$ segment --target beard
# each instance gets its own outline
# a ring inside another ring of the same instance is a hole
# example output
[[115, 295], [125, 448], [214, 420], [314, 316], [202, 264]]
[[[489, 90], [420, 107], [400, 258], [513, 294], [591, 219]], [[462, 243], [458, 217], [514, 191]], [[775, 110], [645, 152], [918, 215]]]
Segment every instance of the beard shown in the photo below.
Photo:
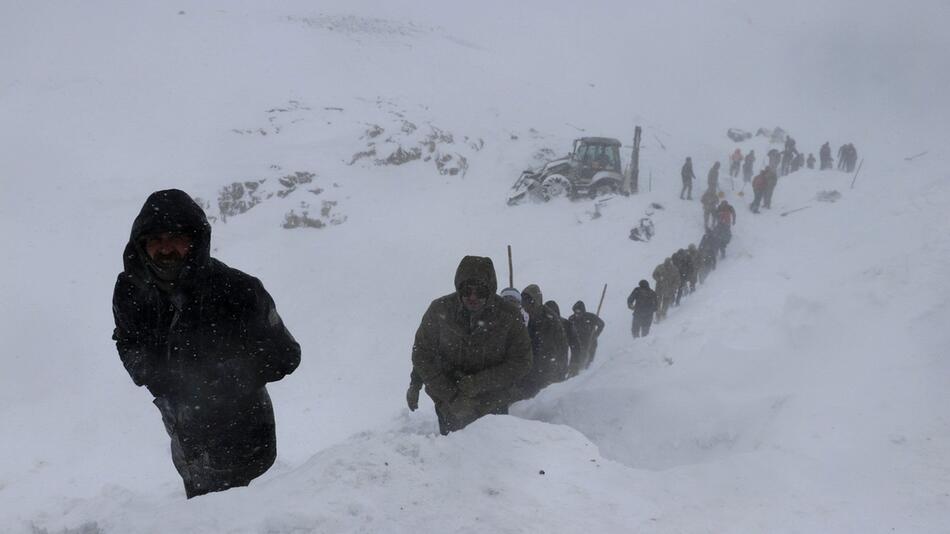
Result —
[[165, 281], [172, 281], [176, 279], [184, 264], [184, 256], [174, 251], [166, 254], [156, 254], [154, 258], [150, 258], [150, 264], [158, 277]]

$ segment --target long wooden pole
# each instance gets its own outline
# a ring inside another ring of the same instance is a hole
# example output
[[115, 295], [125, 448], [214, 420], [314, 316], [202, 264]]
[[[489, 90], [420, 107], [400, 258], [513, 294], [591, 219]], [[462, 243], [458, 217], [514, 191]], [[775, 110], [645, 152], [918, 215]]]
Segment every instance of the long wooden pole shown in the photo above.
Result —
[[850, 188], [853, 189], [856, 180], [863, 164], [863, 159], [862, 159], [858, 167], [854, 177], [851, 184]]
[[596, 315], [599, 317], [604, 300], [607, 287], [607, 284], [605, 284], [602, 293], [599, 304], [598, 305]]
[[513, 270], [512, 253], [512, 249], [510, 243], [507, 247], [508, 259], [509, 283], [509, 287], [514, 287], [513, 280]]

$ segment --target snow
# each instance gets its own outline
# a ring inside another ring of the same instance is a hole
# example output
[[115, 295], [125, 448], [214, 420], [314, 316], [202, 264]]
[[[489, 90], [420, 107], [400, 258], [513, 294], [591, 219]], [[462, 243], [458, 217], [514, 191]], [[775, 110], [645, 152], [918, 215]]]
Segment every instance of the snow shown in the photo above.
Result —
[[[98, 2], [7, 3], [0, 12], [0, 62], [1, 221], [6, 234], [0, 293], [0, 532], [263, 532], [942, 532], [950, 522], [950, 364], [945, 357], [950, 343], [950, 234], [947, 138], [950, 106], [939, 91], [950, 82], [946, 6], [938, 1], [909, 10], [886, 2], [802, 2], [795, 11], [751, 1], [710, 4], [483, 2], [473, 5], [406, 3]], [[262, 180], [273, 197], [212, 227], [213, 256], [262, 279], [304, 352], [299, 370], [269, 388], [276, 409], [279, 457], [276, 466], [250, 486], [186, 501], [170, 459], [167, 438], [146, 390], [133, 386], [110, 341], [112, 289], [132, 220], [150, 191], [176, 186], [207, 202], [208, 215], [218, 216], [218, 191], [231, 183]], [[517, 287], [535, 283], [564, 310], [580, 298], [593, 310], [605, 282], [604, 335], [590, 371], [447, 437], [440, 437], [429, 399], [411, 414], [404, 404], [412, 336], [429, 301], [451, 291], [455, 266], [466, 253], [490, 256], [504, 279], [507, 244], [513, 245]], [[753, 216], [723, 171], [720, 182], [740, 214], [728, 257], [703, 285], [643, 340], [631, 340], [626, 295], [662, 259], [701, 237], [700, 204], [678, 200], [680, 164], [687, 154], [695, 161], [698, 199], [709, 166], [738, 147], [756, 149], [759, 169], [770, 146], [760, 137], [735, 145], [724, 135], [731, 126], [751, 131], [779, 125], [816, 156], [820, 144], [854, 142], [864, 163], [853, 190], [850, 174], [804, 170], [780, 180], [772, 209]], [[544, 147], [562, 155], [574, 137], [603, 134], [629, 145], [636, 123], [644, 127], [640, 195], [594, 203], [562, 201], [507, 207], [507, 189]], [[467, 160], [465, 176], [441, 174], [432, 159], [395, 166], [352, 157], [370, 146], [366, 131], [381, 126], [377, 160], [398, 148], [423, 147], [433, 131], [453, 134], [434, 149]], [[287, 212], [318, 214], [326, 200], [345, 221], [319, 228], [282, 229]], [[649, 211], [658, 233], [649, 243], [629, 241], [628, 232]], [[278, 178], [298, 172], [314, 172], [314, 180], [280, 198]], [[842, 193], [837, 203], [816, 201], [822, 190]]]

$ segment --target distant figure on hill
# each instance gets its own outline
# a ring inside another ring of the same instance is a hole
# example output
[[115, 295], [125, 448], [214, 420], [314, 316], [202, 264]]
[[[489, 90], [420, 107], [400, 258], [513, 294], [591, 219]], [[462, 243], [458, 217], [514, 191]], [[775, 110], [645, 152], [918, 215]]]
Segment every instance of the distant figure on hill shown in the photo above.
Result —
[[744, 182], [750, 182], [753, 174], [754, 170], [755, 157], [754, 150], [750, 150], [750, 151], [745, 157], [742, 169]]
[[654, 269], [653, 276], [655, 283], [656, 291], [659, 298], [659, 304], [656, 319], [658, 323], [666, 318], [668, 310], [674, 299], [679, 280], [679, 273], [671, 258], [668, 257], [659, 265]]
[[743, 160], [743, 156], [740, 149], [737, 147], [730, 157], [730, 176], [734, 178], [738, 176]]
[[682, 187], [680, 195], [680, 199], [684, 199], [684, 194], [686, 200], [692, 200], [691, 194], [692, 190], [692, 181], [696, 179], [693, 169], [691, 158], [687, 157], [681, 171]]
[[578, 360], [576, 367], [572, 361], [570, 373], [574, 375], [590, 366], [596, 354], [598, 339], [605, 327], [604, 321], [595, 314], [587, 311], [583, 301], [577, 301], [572, 308], [573, 313], [568, 320], [577, 333], [581, 354], [587, 357]]
[[815, 168], [816, 160], [813, 154], [811, 153], [810, 152], [806, 161], [806, 165], [808, 169], [813, 169]]
[[634, 289], [627, 299], [628, 308], [633, 311], [632, 332], [634, 338], [643, 337], [648, 336], [654, 315], [658, 308], [658, 298], [656, 293], [651, 289], [647, 280], [641, 280], [637, 288]]
[[829, 142], [825, 142], [821, 147], [819, 152], [820, 166], [820, 170], [824, 170], [831, 169], [833, 164]]
[[679, 275], [675, 296], [674, 305], [678, 306], [683, 296], [688, 292], [689, 288], [688, 284], [692, 267], [690, 264], [689, 256], [686, 250], [681, 248], [674, 253], [671, 258], [678, 271]]
[[707, 176], [708, 182], [708, 189], [715, 191], [719, 191], [719, 174], [720, 164], [717, 160], [710, 169]]
[[714, 231], [716, 235], [719, 246], [720, 253], [720, 257], [724, 259], [726, 247], [731, 240], [731, 227], [736, 223], [736, 210], [724, 199], [720, 204], [717, 210], [717, 223]]
[[753, 179], [752, 184], [754, 199], [750, 206], [750, 210], [754, 213], [758, 213], [764, 197], [768, 182], [768, 175], [771, 171], [767, 166]]
[[709, 228], [713, 223], [715, 208], [717, 207], [719, 200], [717, 193], [712, 189], [707, 189], [701, 197], [701, 204], [703, 208], [704, 222], [704, 227]]
[[701, 268], [699, 272], [699, 279], [700, 283], [704, 283], [709, 273], [716, 269], [717, 261], [717, 257], [719, 250], [719, 245], [716, 237], [712, 229], [707, 229], [704, 234], [701, 240], [698, 248], [700, 256], [702, 260], [701, 264]]
[[805, 159], [803, 153], [798, 152], [794, 158], [791, 163], [791, 173], [797, 172], [799, 170], [803, 167], [805, 163]]
[[777, 172], [778, 172], [780, 162], [781, 158], [781, 153], [777, 149], [773, 148], [767, 153], [769, 160], [768, 166]]

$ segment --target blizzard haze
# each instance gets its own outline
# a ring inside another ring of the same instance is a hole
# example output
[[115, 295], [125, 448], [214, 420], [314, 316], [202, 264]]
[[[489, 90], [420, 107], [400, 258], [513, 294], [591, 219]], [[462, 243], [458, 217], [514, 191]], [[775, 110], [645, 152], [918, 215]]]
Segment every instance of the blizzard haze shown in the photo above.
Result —
[[[570, 532], [874, 532], [937, 533], [950, 526], [950, 333], [950, 238], [948, 157], [950, 64], [947, 2], [500, 2], [97, 2], [5, 2], [0, 8], [0, 215], [6, 248], [0, 274], [0, 531], [13, 533]], [[186, 501], [168, 452], [168, 439], [147, 390], [133, 386], [112, 343], [111, 295], [132, 221], [150, 192], [175, 187], [199, 198], [212, 220], [212, 256], [261, 279], [304, 352], [299, 370], [269, 387], [277, 417], [278, 463], [250, 486]], [[590, 370], [448, 437], [439, 436], [431, 401], [424, 396], [416, 413], [405, 407], [413, 335], [430, 300], [451, 292], [456, 265], [465, 254], [490, 256], [504, 285], [507, 244], [514, 248], [516, 286], [535, 283], [566, 312], [580, 298], [593, 310], [606, 282], [605, 331]], [[687, 155], [695, 161], [697, 199], [712, 161], [722, 161], [721, 185], [739, 213], [728, 257], [703, 285], [644, 339], [632, 340], [626, 294], [665, 257], [701, 237], [700, 203], [679, 201], [679, 168]], [[522, 170], [569, 151], [571, 140], [585, 135], [619, 138], [625, 165], [635, 125], [643, 126], [640, 195], [506, 207], [509, 188]], [[853, 141], [864, 163], [853, 190], [851, 174], [802, 170], [780, 180], [772, 210], [753, 217], [726, 172], [731, 151], [755, 149], [759, 170], [771, 145], [763, 136], [735, 144], [725, 131], [778, 127], [791, 134], [805, 154]], [[224, 187], [260, 183], [255, 205], [241, 214], [221, 211]], [[651, 242], [631, 242], [628, 231], [649, 212], [658, 232]], [[282, 228], [288, 216], [306, 214], [322, 228]], [[397, 164], [380, 163], [414, 148], [434, 157]], [[827, 190], [842, 194], [837, 203], [815, 201]]]

